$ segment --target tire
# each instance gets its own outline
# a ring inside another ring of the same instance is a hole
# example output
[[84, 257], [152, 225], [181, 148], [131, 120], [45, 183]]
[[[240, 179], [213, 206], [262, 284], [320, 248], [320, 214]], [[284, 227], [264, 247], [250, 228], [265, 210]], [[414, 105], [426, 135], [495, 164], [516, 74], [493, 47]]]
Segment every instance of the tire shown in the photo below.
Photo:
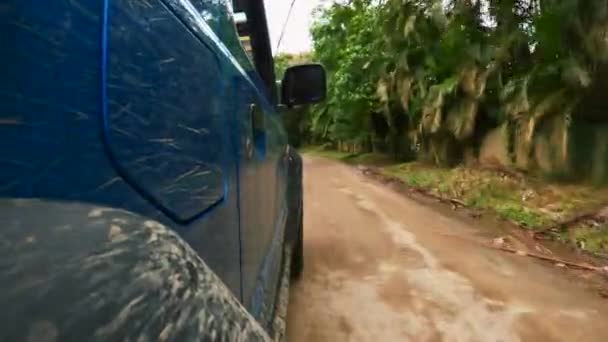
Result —
[[303, 272], [304, 264], [303, 239], [303, 205], [301, 202], [300, 207], [301, 209], [298, 221], [298, 232], [297, 238], [294, 243], [291, 264], [291, 269], [290, 273], [293, 280], [300, 279]]

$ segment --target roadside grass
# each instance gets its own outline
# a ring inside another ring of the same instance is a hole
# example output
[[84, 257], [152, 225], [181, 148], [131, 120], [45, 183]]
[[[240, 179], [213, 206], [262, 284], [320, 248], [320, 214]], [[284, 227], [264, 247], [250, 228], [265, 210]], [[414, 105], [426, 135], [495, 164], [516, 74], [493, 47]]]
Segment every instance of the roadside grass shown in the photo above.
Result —
[[558, 239], [565, 242], [576, 244], [576, 246], [584, 250], [600, 255], [604, 257], [608, 257], [608, 223], [589, 222], [589, 221], [577, 225], [569, 230], [561, 232], [558, 236]]
[[[334, 159], [350, 164], [373, 165], [384, 175], [401, 180], [405, 184], [415, 188], [420, 188], [437, 196], [457, 200], [472, 208], [494, 213], [499, 217], [531, 230], [544, 230], [579, 215], [597, 211], [608, 204], [608, 190], [584, 184], [566, 184], [553, 182], [504, 170], [460, 166], [452, 168], [443, 168], [419, 162], [397, 163], [391, 162], [389, 157], [373, 153], [359, 154], [332, 151], [318, 147], [303, 149], [303, 153]], [[601, 254], [608, 254], [608, 224], [600, 225], [595, 222], [583, 222], [558, 234], [558, 240], [575, 245], [592, 253]]]
[[309, 146], [298, 149], [302, 153], [317, 156], [344, 161], [349, 157], [355, 155], [350, 153], [337, 151], [329, 149], [326, 149], [322, 146]]
[[374, 166], [390, 164], [394, 164], [390, 157], [382, 154], [374, 153], [356, 153], [342, 152], [324, 148], [323, 146], [310, 146], [299, 149], [299, 151], [306, 154], [328, 158], [338, 160], [349, 164], [374, 165]]

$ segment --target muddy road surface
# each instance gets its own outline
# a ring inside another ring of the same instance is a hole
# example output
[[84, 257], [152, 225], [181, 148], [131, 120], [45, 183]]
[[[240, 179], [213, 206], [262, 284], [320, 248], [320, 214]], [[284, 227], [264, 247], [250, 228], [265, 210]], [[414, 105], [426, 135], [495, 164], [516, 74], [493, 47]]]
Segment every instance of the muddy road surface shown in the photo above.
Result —
[[305, 197], [304, 236], [305, 270], [301, 279], [292, 286], [288, 318], [288, 341], [556, 341], [608, 341], [608, 302], [566, 276], [562, 269], [527, 258], [484, 247], [475, 241], [486, 240], [481, 229], [453, 216], [449, 216], [395, 192], [383, 185], [369, 179], [353, 168], [325, 159], [305, 157]]

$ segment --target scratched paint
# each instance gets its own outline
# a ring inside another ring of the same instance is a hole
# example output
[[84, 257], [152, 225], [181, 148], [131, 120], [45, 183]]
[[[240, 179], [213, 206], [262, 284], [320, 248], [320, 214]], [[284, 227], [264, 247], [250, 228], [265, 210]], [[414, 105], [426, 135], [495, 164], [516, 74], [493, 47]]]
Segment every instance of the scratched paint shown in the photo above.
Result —
[[[0, 197], [50, 200], [65, 203], [82, 202], [134, 213], [161, 223], [177, 232], [247, 307], [267, 327], [272, 316], [282, 253], [282, 235], [286, 218], [286, 182], [288, 162], [284, 160], [285, 134], [275, 109], [263, 95], [260, 79], [241, 47], [224, 1], [199, 0], [195, 1], [176, 0], [135, 2], [123, 0], [111, 1], [107, 18], [104, 13], [104, 1], [83, 1], [38, 2], [7, 0], [0, 7], [0, 42], [10, 42], [10, 53], [0, 55], [0, 66], [3, 77], [0, 86], [0, 134], [4, 146], [13, 147], [0, 150]], [[249, 109], [253, 102], [262, 107], [266, 118], [265, 156], [249, 161], [244, 152], [248, 137]], [[124, 223], [119, 217], [113, 223], [115, 227], [104, 232], [103, 237], [120, 245], [125, 237]], [[54, 331], [43, 319], [35, 330], [41, 335], [54, 336]], [[52, 229], [58, 231], [79, 231], [78, 225], [67, 223]], [[93, 220], [106, 214], [105, 208], [87, 213]], [[164, 34], [163, 39], [149, 39], [135, 34]], [[239, 199], [246, 218], [239, 227]], [[124, 50], [117, 51], [117, 38], [123, 39]], [[109, 44], [105, 45], [99, 32], [106, 32]], [[237, 179], [242, 181], [241, 198], [237, 192]], [[25, 242], [35, 244], [40, 238], [31, 236]], [[108, 19], [108, 29], [104, 31], [103, 18]], [[177, 43], [191, 44], [191, 51], [185, 48]], [[104, 48], [109, 64], [103, 64]], [[104, 76], [108, 82], [102, 87]]]
[[[220, 193], [225, 194], [222, 203], [204, 217], [185, 224], [177, 222], [139, 192], [117, 169], [100, 134], [102, 130], [101, 86], [103, 2], [69, 1], [35, 3], [13, 0], [3, 2], [4, 11], [0, 11], [1, 43], [9, 42], [12, 53], [0, 55], [0, 65], [3, 77], [0, 83], [0, 118], [10, 119], [11, 124], [0, 124], [0, 135], [3, 145], [12, 147], [0, 149], [0, 198], [36, 198], [93, 203], [137, 213], [163, 223], [179, 233], [220, 277], [239, 298], [241, 287], [236, 186], [222, 188]], [[210, 198], [217, 195], [216, 188], [212, 186], [213, 170], [220, 172], [212, 159], [205, 158], [206, 149], [226, 148], [235, 149], [232, 137], [223, 136], [229, 132], [222, 131], [222, 140], [211, 147], [201, 143], [195, 160], [183, 157], [191, 167], [177, 167], [171, 174], [178, 180], [175, 185], [167, 181], [156, 188], [174, 195], [173, 199], [180, 199], [188, 182], [196, 183], [195, 194], [179, 203], [175, 202], [171, 206], [193, 212], [203, 211]], [[138, 111], [138, 101], [149, 101], [141, 97], [135, 101], [108, 101], [108, 106], [116, 109], [117, 118], [131, 118], [139, 129], [152, 122]], [[155, 146], [165, 146], [167, 153], [182, 145], [180, 139], [160, 133], [150, 137]], [[211, 128], [181, 122], [179, 135], [200, 136], [211, 136]], [[162, 155], [149, 154], [130, 160], [129, 164], [149, 166], [144, 172], [152, 172]], [[233, 163], [220, 171], [231, 184], [236, 184], [236, 167]], [[158, 70], [175, 63], [160, 55], [153, 63]], [[115, 126], [121, 132], [137, 137], [140, 132], [128, 128]], [[205, 97], [207, 83], [190, 90], [199, 93], [201, 99]], [[132, 74], [125, 74], [126, 80], [132, 82], [138, 80]], [[149, 91], [149, 82], [144, 79], [142, 91]], [[129, 5], [128, 1], [113, 1], [114, 5]], [[228, 65], [233, 62], [226, 58], [219, 61]], [[201, 207], [194, 211], [192, 203], [199, 203]]]
[[196, 39], [159, 0], [146, 2], [111, 1], [109, 11], [108, 42], [108, 73], [107, 86], [109, 106], [107, 114], [108, 126], [108, 143], [125, 176], [138, 185], [140, 189], [180, 220], [189, 220], [222, 200], [230, 179], [225, 173], [229, 172], [230, 144], [224, 143], [225, 111], [217, 103], [226, 103], [229, 99], [224, 95], [226, 86], [221, 68], [211, 50]]

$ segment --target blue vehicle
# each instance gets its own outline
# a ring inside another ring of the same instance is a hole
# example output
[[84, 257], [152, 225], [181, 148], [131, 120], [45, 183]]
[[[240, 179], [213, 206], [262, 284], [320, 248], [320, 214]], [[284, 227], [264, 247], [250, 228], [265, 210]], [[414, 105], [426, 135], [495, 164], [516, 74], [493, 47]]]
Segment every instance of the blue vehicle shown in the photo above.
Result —
[[[287, 70], [278, 95], [263, 4], [262, 0], [245, 0], [227, 4], [226, 0], [5, 0], [0, 5], [1, 80], [0, 85], [0, 297], [0, 341], [234, 341], [280, 339], [284, 325], [281, 320], [289, 274], [297, 276], [302, 269], [302, 168], [300, 156], [289, 146], [279, 112], [294, 106], [322, 101], [325, 95], [325, 73], [319, 65], [296, 66]], [[251, 44], [251, 57], [241, 43], [244, 35]], [[236, 12], [241, 13], [238, 29], [233, 19]]]

